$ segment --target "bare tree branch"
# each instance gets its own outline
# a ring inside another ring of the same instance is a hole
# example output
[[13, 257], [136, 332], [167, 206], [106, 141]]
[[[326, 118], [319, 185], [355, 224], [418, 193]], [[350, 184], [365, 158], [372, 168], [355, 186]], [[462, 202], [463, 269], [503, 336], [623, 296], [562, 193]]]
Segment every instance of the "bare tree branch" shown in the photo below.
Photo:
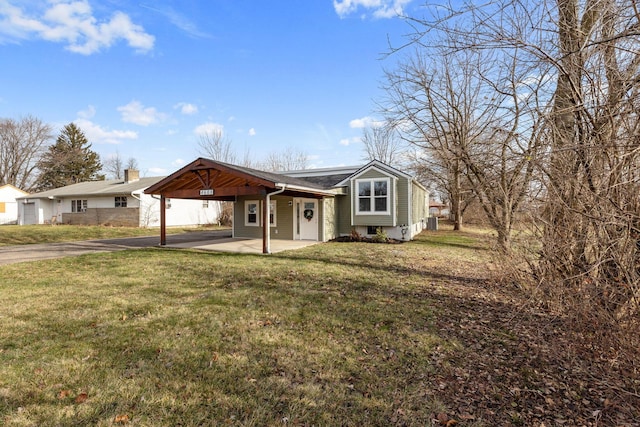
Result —
[[53, 137], [51, 126], [44, 124], [41, 120], [31, 116], [27, 116], [19, 120], [9, 119], [0, 119], [0, 185], [11, 184], [26, 191], [31, 191], [35, 185], [37, 177], [37, 166], [40, 158]]

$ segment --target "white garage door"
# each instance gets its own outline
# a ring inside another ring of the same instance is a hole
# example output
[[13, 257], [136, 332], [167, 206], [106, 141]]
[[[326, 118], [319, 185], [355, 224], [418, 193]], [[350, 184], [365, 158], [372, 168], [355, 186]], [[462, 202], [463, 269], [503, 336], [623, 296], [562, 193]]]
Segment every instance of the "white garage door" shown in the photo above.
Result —
[[28, 203], [24, 204], [24, 224], [26, 225], [33, 224], [37, 224], [36, 213], [35, 203]]

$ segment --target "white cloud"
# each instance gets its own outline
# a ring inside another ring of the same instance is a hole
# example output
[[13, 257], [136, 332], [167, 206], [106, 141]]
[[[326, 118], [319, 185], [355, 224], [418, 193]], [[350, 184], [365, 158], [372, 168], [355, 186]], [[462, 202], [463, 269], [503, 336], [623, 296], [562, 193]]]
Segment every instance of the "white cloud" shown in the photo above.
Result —
[[53, 1], [40, 17], [34, 12], [28, 12], [5, 1], [0, 1], [0, 33], [10, 39], [25, 40], [35, 38], [58, 43], [66, 43], [65, 49], [77, 53], [88, 55], [95, 53], [104, 48], [108, 48], [120, 40], [126, 41], [129, 46], [140, 52], [150, 51], [154, 47], [155, 37], [145, 32], [143, 27], [132, 22], [128, 15], [117, 10], [108, 20], [99, 21], [94, 15], [88, 0], [71, 0]]
[[365, 11], [369, 11], [374, 18], [391, 18], [396, 16], [403, 15], [404, 7], [413, 0], [334, 0], [333, 2], [334, 8], [339, 17], [343, 18], [361, 9], [365, 9]]
[[176, 167], [180, 167], [186, 164], [186, 162], [184, 159], [178, 158], [177, 158], [171, 164]]
[[93, 105], [89, 105], [86, 110], [82, 110], [77, 112], [78, 117], [85, 119], [89, 119], [95, 116], [96, 110], [94, 106]]
[[180, 102], [174, 106], [174, 109], [180, 109], [181, 114], [188, 115], [192, 115], [198, 113], [198, 107], [195, 105], [190, 103]]
[[256, 134], [256, 130], [254, 128], [250, 128], [252, 129], [249, 129], [248, 134], [250, 136], [255, 136]]
[[188, 18], [169, 6], [160, 7], [154, 4], [155, 8], [144, 4], [140, 4], [140, 6], [158, 13], [166, 17], [172, 24], [192, 37], [197, 38], [211, 38], [211, 35], [199, 29], [195, 23]]
[[124, 122], [133, 123], [142, 126], [146, 126], [163, 121], [167, 118], [166, 114], [158, 112], [154, 107], [144, 107], [139, 101], [133, 100], [129, 104], [116, 108], [121, 113], [121, 117]]
[[366, 116], [361, 118], [352, 120], [348, 123], [350, 127], [356, 129], [362, 129], [368, 127], [379, 127], [385, 124], [383, 121], [377, 120], [369, 116]]
[[155, 175], [165, 175], [167, 172], [166, 168], [152, 167], [148, 169], [149, 172]]
[[350, 138], [344, 138], [339, 141], [340, 145], [347, 146], [351, 145], [351, 144], [360, 142], [362, 138], [358, 137], [352, 137]]
[[201, 135], [205, 135], [211, 133], [215, 133], [220, 132], [221, 134], [224, 130], [224, 126], [221, 124], [211, 122], [207, 122], [198, 126], [194, 129], [194, 133], [200, 136]]
[[81, 117], [73, 121], [83, 132], [91, 143], [114, 144], [118, 144], [122, 143], [122, 140], [134, 140], [138, 138], [138, 133], [134, 131], [112, 130], [108, 130], [93, 122]]

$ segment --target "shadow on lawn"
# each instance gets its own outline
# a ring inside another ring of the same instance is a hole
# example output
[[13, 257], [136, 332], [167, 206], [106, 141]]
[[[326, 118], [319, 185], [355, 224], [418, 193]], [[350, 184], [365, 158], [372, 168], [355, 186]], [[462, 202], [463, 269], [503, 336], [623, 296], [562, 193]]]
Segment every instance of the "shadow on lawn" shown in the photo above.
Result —
[[[614, 424], [640, 415], [622, 404], [619, 393], [598, 377], [600, 366], [587, 354], [576, 353], [570, 326], [557, 318], [523, 305], [522, 301], [491, 287], [490, 279], [473, 274], [436, 271], [424, 265], [412, 265], [410, 256], [382, 261], [401, 245], [365, 258], [356, 250], [327, 254], [320, 245], [304, 250], [278, 253], [270, 256], [188, 251], [188, 257], [163, 258], [162, 273], [176, 275], [172, 286], [148, 287], [127, 308], [128, 317], [107, 325], [79, 325], [75, 335], [64, 338], [71, 348], [79, 335], [89, 337], [95, 356], [85, 363], [109, 367], [105, 377], [116, 377], [124, 385], [137, 381], [139, 388], [124, 397], [117, 388], [95, 410], [75, 420], [91, 424], [119, 413], [164, 413], [163, 424], [198, 423], [266, 424], [287, 421], [310, 424], [430, 425], [434, 402], [461, 426], [503, 425]], [[169, 309], [164, 317], [146, 317], [158, 301], [166, 301], [202, 315], [190, 317], [190, 324]], [[62, 404], [52, 393], [45, 402], [23, 397], [5, 398], [5, 407], [12, 410], [32, 404]], [[140, 342], [119, 340], [132, 328], [139, 328]], [[225, 323], [220, 311], [245, 318], [239, 322]], [[259, 271], [264, 261], [273, 263], [273, 270]], [[302, 267], [320, 265], [316, 272], [307, 274]], [[280, 320], [255, 316], [273, 315], [282, 310]], [[142, 397], [151, 393], [157, 400], [145, 403]], [[266, 341], [255, 340], [254, 334], [264, 332]], [[224, 357], [212, 364], [213, 351]], [[262, 323], [243, 329], [249, 320]], [[122, 261], [121, 255], [113, 255], [113, 264]], [[335, 272], [328, 267], [337, 265], [345, 267]], [[51, 334], [59, 327], [51, 322]], [[189, 418], [201, 413], [202, 419]], [[170, 341], [160, 339], [168, 334]]]
[[[612, 369], [594, 348], [587, 348], [565, 320], [527, 305], [521, 294], [517, 296], [492, 288], [489, 279], [460, 274], [450, 274], [394, 263], [381, 263], [379, 259], [369, 259], [324, 256], [315, 251], [311, 254], [295, 252], [277, 254], [273, 258], [295, 262], [301, 260], [329, 265], [338, 264], [351, 269], [366, 269], [371, 271], [371, 279], [363, 278], [333, 286], [348, 292], [357, 292], [364, 301], [371, 299], [385, 300], [392, 305], [406, 305], [408, 316], [416, 300], [433, 308], [434, 326], [431, 331], [437, 333], [445, 341], [455, 343], [454, 349], [436, 352], [432, 357], [436, 373], [430, 379], [427, 394], [444, 401], [449, 408], [458, 408], [456, 417], [470, 417], [487, 421], [491, 424], [511, 423], [528, 425], [532, 423], [564, 423], [568, 421], [579, 424], [639, 419], [640, 415], [637, 395], [619, 390], [632, 390], [630, 381], [622, 370]], [[422, 286], [387, 286], [376, 279], [377, 271], [405, 277], [416, 275], [426, 280]], [[285, 287], [280, 292], [289, 292]]]

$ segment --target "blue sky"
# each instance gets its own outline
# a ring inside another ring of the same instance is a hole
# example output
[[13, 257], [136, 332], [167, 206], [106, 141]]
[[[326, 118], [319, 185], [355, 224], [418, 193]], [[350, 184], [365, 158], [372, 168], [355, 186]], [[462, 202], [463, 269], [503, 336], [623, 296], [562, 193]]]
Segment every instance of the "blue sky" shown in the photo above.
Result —
[[71, 121], [79, 125], [103, 160], [117, 151], [123, 159], [136, 158], [144, 176], [167, 175], [200, 155], [198, 151], [199, 132], [221, 128], [241, 157], [247, 149], [254, 160], [262, 160], [269, 154], [292, 146], [309, 154], [311, 167], [361, 164], [363, 152], [360, 140], [363, 124], [374, 119], [375, 103], [382, 96], [383, 68], [392, 68], [395, 57], [382, 59], [390, 41], [399, 45], [410, 28], [397, 15], [418, 10], [419, 3], [409, 0], [173, 0], [72, 0], [0, 0], [0, 117], [17, 119], [30, 114], [54, 126], [57, 131]]

